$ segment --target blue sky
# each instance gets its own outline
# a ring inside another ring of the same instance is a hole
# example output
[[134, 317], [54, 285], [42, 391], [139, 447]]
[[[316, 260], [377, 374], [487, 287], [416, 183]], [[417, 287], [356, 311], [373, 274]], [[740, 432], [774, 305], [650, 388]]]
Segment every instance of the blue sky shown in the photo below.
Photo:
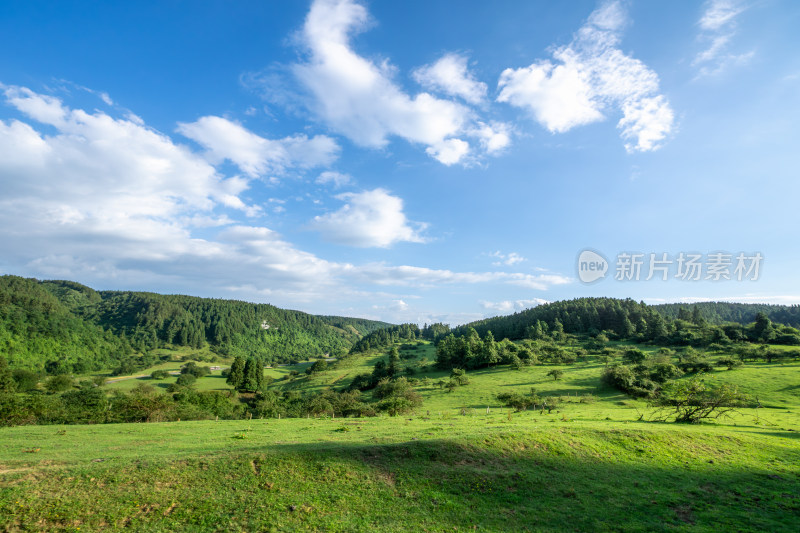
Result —
[[[652, 303], [720, 299], [749, 302], [800, 303], [797, 207], [800, 127], [800, 5], [790, 1], [711, 0], [704, 2], [495, 2], [318, 0], [313, 2], [244, 1], [100, 3], [68, 2], [7, 2], [0, 6], [0, 272], [49, 279], [73, 279], [99, 289], [134, 289], [259, 301], [315, 313], [353, 315], [393, 321], [461, 323], [550, 301], [585, 296], [630, 297]], [[588, 247], [608, 260], [607, 276], [590, 285], [579, 281], [576, 259]], [[621, 253], [643, 254], [641, 279], [618, 279]], [[698, 281], [679, 278], [679, 254], [697, 254], [703, 269]], [[712, 253], [729, 254], [729, 279], [708, 279]], [[668, 279], [647, 279], [650, 254], [667, 254]], [[759, 270], [738, 281], [735, 270], [740, 252], [746, 260], [760, 254]]]

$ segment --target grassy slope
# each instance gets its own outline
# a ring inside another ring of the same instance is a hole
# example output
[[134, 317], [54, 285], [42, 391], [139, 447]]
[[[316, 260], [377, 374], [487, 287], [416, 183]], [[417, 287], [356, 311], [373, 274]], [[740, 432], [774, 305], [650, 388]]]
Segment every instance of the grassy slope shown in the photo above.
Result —
[[[758, 395], [764, 408], [747, 410], [721, 425], [680, 426], [636, 421], [647, 405], [599, 386], [600, 364], [591, 359], [562, 367], [565, 373], [559, 382], [545, 375], [550, 365], [514, 371], [502, 368], [469, 373], [471, 383], [450, 393], [431, 385], [419, 387], [426, 402], [420, 414], [398, 418], [261, 420], [122, 425], [6, 428], [0, 430], [0, 528], [86, 530], [128, 527], [146, 531], [209, 530], [448, 531], [478, 528], [485, 531], [576, 531], [599, 530], [652, 531], [794, 531], [800, 514], [800, 364], [752, 364], [730, 371], [716, 371], [705, 379], [734, 382]], [[595, 403], [566, 402], [551, 414], [538, 412], [512, 413], [499, 407], [493, 395], [504, 390], [528, 391], [533, 386], [542, 394], [596, 394]], [[379, 354], [345, 360], [337, 368], [283, 385], [314, 390], [331, 384], [344, 385], [356, 374], [370, 371]], [[426, 345], [417, 359], [432, 361], [432, 346]], [[277, 378], [292, 368], [280, 367], [266, 371]], [[446, 373], [431, 372], [417, 375], [437, 380]]]
[[[633, 421], [651, 412], [645, 400], [635, 400], [620, 392], [602, 385], [600, 376], [604, 367], [594, 355], [570, 365], [539, 365], [514, 371], [505, 366], [468, 372], [470, 384], [456, 389], [452, 392], [436, 387], [435, 382], [449, 377], [449, 372], [427, 369], [414, 375], [417, 379], [429, 378], [429, 384], [416, 387], [425, 400], [423, 410], [432, 414], [458, 413], [463, 409], [481, 410], [496, 409], [501, 406], [495, 397], [498, 393], [511, 391], [526, 394], [534, 387], [540, 396], [558, 395], [573, 397], [559, 408], [567, 417], [582, 420], [602, 421], [606, 420]], [[734, 383], [761, 402], [763, 409], [743, 409], [725, 422], [729, 425], [758, 423], [772, 427], [800, 429], [800, 362], [776, 363], [751, 362], [734, 370], [717, 369], [704, 378], [711, 383]], [[333, 384], [338, 387], [347, 384], [355, 375], [370, 371], [377, 360], [385, 358], [385, 354], [369, 354], [344, 360], [336, 367], [310, 377], [303, 376], [288, 385], [276, 385], [303, 390], [319, 390]], [[424, 359], [429, 363], [433, 361], [435, 352], [432, 345], [425, 343], [417, 352], [419, 356], [403, 363], [415, 367]], [[565, 373], [558, 382], [546, 375], [551, 369], [560, 369]], [[595, 396], [597, 401], [590, 403], [579, 403], [580, 398], [587, 394]], [[653, 352], [658, 348], [642, 347], [646, 351]], [[283, 367], [280, 373], [287, 373], [289, 368]]]
[[754, 428], [690, 427], [648, 423], [564, 422], [556, 415], [483, 413], [470, 416], [319, 420], [269, 420], [60, 427], [49, 426], [8, 428], [0, 432], [1, 473], [0, 516], [4, 527], [11, 530], [132, 528], [139, 531], [208, 530], [444, 531], [470, 529], [476, 525], [487, 531], [624, 530], [629, 531], [722, 530], [791, 531], [800, 512], [800, 444], [795, 433]]

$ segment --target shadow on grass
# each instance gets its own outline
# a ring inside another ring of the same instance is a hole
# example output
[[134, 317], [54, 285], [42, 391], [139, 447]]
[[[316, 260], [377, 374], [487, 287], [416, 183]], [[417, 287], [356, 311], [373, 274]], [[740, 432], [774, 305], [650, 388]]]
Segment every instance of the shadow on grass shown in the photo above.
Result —
[[[765, 461], [739, 465], [735, 453], [737, 443], [666, 432], [566, 430], [547, 434], [511, 429], [505, 432], [485, 434], [476, 439], [442, 439], [383, 444], [327, 442], [276, 445], [258, 442], [255, 437], [236, 441], [236, 447], [218, 455], [96, 466], [89, 481], [68, 471], [36, 482], [37, 498], [29, 504], [31, 516], [46, 515], [52, 501], [66, 507], [71, 497], [79, 502], [87, 520], [104, 520], [104, 508], [120, 507], [125, 515], [122, 525], [135, 529], [223, 530], [233, 517], [246, 521], [233, 529], [261, 530], [279, 523], [293, 530], [392, 531], [459, 531], [476, 528], [486, 531], [793, 531], [800, 508], [800, 482], [796, 468], [787, 473], [770, 470]], [[785, 448], [766, 442], [757, 452], [760, 458], [779, 457], [791, 464], [800, 457], [798, 449], [787, 457]], [[131, 489], [164, 501], [155, 513], [126, 501]], [[22, 493], [31, 488], [24, 481], [14, 487]], [[52, 530], [62, 525], [53, 521]]]
[[775, 431], [771, 432], [767, 431], [758, 431], [757, 433], [773, 437], [777, 437], [793, 439], [800, 439], [800, 432], [794, 431]]

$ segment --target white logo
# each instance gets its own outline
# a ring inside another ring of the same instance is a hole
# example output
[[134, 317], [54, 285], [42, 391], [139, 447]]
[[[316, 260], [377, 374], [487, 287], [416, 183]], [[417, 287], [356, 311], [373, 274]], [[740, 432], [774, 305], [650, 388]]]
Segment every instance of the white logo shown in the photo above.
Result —
[[592, 283], [605, 277], [608, 270], [608, 261], [599, 253], [588, 249], [583, 251], [578, 255], [577, 267], [579, 280], [585, 283]]

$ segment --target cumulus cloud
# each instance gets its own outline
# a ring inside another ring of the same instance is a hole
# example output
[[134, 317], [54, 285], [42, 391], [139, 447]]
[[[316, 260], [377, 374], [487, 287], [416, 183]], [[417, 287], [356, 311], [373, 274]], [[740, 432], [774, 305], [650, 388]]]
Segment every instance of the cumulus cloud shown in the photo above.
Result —
[[540, 305], [551, 303], [547, 300], [538, 298], [532, 299], [506, 300], [497, 302], [483, 301], [479, 302], [484, 309], [502, 314], [508, 314], [523, 310]]
[[[337, 312], [343, 297], [358, 301], [375, 295], [395, 301], [392, 312], [412, 313], [408, 294], [386, 297], [379, 288], [391, 285], [428, 291], [446, 285], [502, 284], [543, 290], [571, 280], [562, 276], [488, 272], [478, 273], [431, 269], [419, 266], [372, 263], [358, 265], [325, 259], [298, 247], [272, 229], [241, 221], [242, 215], [259, 211], [241, 198], [251, 183], [244, 177], [225, 178], [210, 162], [209, 158], [154, 130], [133, 114], [122, 117], [70, 108], [62, 100], [24, 88], [0, 86], [0, 92], [23, 119], [0, 119], [0, 218], [1, 269], [24, 275], [78, 280], [97, 287], [138, 288], [218, 296], [230, 294], [242, 298]], [[385, 246], [400, 241], [421, 242], [423, 225], [406, 220], [401, 199], [381, 189], [340, 196], [347, 205], [314, 221], [326, 236], [360, 246]], [[280, 206], [283, 200], [271, 199], [267, 204]]]
[[309, 227], [318, 231], [328, 240], [338, 243], [361, 247], [387, 247], [397, 242], [425, 242], [420, 233], [425, 228], [425, 224], [413, 223], [408, 220], [403, 211], [403, 202], [401, 198], [392, 195], [386, 190], [380, 188], [359, 193], [346, 193], [336, 197], [348, 203], [335, 212], [315, 217]]
[[749, 7], [739, 0], [708, 0], [705, 4], [705, 9], [698, 23], [700, 30], [698, 38], [705, 46], [696, 56], [692, 64], [699, 68], [700, 76], [716, 74], [722, 71], [730, 65], [746, 62], [754, 55], [753, 51], [740, 54], [733, 54], [728, 51], [737, 28], [737, 18]]
[[338, 156], [339, 147], [333, 139], [324, 135], [318, 135], [310, 139], [305, 135], [296, 135], [277, 140], [266, 139], [254, 133], [237, 123], [218, 116], [205, 116], [192, 123], [180, 123], [176, 131], [195, 141], [206, 149], [209, 160], [215, 164], [227, 160], [231, 161], [250, 177], [257, 177], [271, 172], [280, 173], [291, 167], [309, 168], [331, 164]]
[[562, 133], [579, 126], [603, 120], [609, 108], [619, 108], [623, 116], [617, 125], [626, 141], [625, 147], [628, 152], [656, 150], [673, 129], [674, 114], [666, 98], [659, 94], [659, 77], [642, 62], [623, 53], [619, 48], [622, 30], [626, 22], [626, 15], [618, 1], [606, 3], [593, 12], [568, 45], [559, 47], [552, 52], [553, 60], [540, 60], [522, 68], [508, 68], [502, 72], [498, 84], [500, 91], [497, 100], [526, 110], [532, 114], [535, 120], [554, 133]]
[[472, 104], [479, 104], [484, 101], [487, 93], [487, 85], [475, 79], [473, 75], [468, 71], [466, 57], [449, 52], [432, 64], [421, 67], [413, 72], [413, 76], [416, 81], [430, 90], [442, 92], [449, 95], [459, 97]]
[[213, 208], [218, 205], [246, 211], [254, 210], [238, 197], [248, 186], [243, 180], [222, 178], [211, 165], [182, 146], [174, 144], [169, 138], [130, 119], [117, 119], [100, 112], [91, 114], [79, 109], [70, 109], [55, 97], [38, 94], [22, 87], [7, 87], [4, 91], [7, 102], [29, 118], [53, 128], [56, 132], [46, 136], [29, 124], [18, 120], [0, 121], [0, 182], [4, 191], [0, 204], [0, 223], [4, 228], [4, 252], [6, 260], [29, 254], [48, 254], [57, 257], [81, 250], [90, 253], [112, 243], [110, 255], [115, 257], [160, 259], [175, 253], [203, 248], [204, 244], [189, 237], [188, 226], [210, 220]]
[[17, 87], [5, 87], [5, 100], [30, 120], [44, 124], [49, 135], [39, 131], [39, 127], [20, 120], [0, 120], [0, 186], [4, 192], [0, 201], [0, 244], [3, 250], [3, 267], [37, 276], [79, 280], [105, 285], [196, 290], [198, 285], [213, 291], [225, 291], [232, 281], [251, 280], [254, 286], [286, 301], [305, 302], [342, 285], [337, 273], [345, 271], [347, 265], [331, 263], [298, 249], [267, 228], [240, 224], [229, 209], [252, 210], [240, 197], [249, 185], [242, 178], [223, 178], [205, 158], [143, 124], [140, 119], [118, 118], [99, 112], [92, 114], [65, 106], [60, 99]]
[[350, 40], [353, 35], [366, 29], [369, 19], [366, 8], [352, 0], [316, 0], [310, 10], [301, 33], [301, 39], [308, 52], [308, 61], [294, 66], [294, 73], [312, 96], [312, 111], [332, 128], [360, 145], [370, 147], [384, 147], [391, 136], [395, 136], [430, 147], [427, 153], [446, 164], [453, 164], [466, 154], [466, 141], [458, 138], [470, 115], [470, 109], [458, 103], [435, 97], [425, 92], [412, 96], [404, 92], [392, 79], [393, 69], [387, 62], [377, 64], [359, 55], [353, 50]]
[[470, 149], [469, 143], [461, 139], [447, 139], [434, 143], [426, 149], [426, 153], [433, 157], [442, 164], [449, 166], [457, 163], [463, 159], [469, 153]]
[[469, 132], [472, 136], [476, 138], [485, 151], [490, 154], [495, 154], [500, 152], [511, 144], [511, 129], [508, 124], [498, 122], [494, 122], [487, 124], [479, 121]]

